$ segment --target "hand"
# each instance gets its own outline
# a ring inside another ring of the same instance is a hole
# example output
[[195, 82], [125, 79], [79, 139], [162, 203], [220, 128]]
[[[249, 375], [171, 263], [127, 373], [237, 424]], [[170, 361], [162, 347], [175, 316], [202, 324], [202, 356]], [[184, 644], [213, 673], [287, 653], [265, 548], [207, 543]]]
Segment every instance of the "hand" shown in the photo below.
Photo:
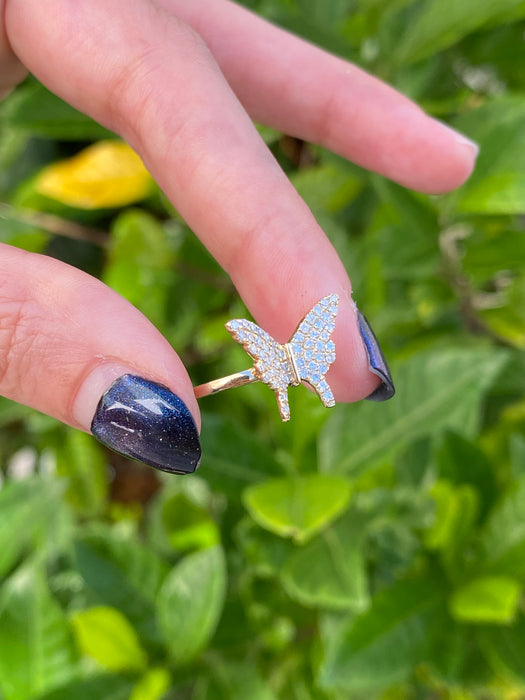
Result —
[[[281, 342], [287, 341], [300, 318], [322, 297], [336, 291], [341, 299], [334, 339], [338, 355], [328, 377], [338, 401], [354, 401], [368, 396], [379, 386], [356, 319], [349, 280], [337, 254], [253, 127], [252, 119], [329, 148], [404, 185], [424, 192], [441, 193], [459, 186], [471, 173], [477, 150], [472, 142], [424, 114], [414, 103], [361, 70], [269, 24], [228, 0], [138, 0], [132, 3], [123, 0], [80, 2], [76, 0], [3, 0], [6, 33], [0, 33], [0, 63], [3, 91], [20, 80], [26, 67], [58, 95], [120, 135], [132, 145], [183, 217], [227, 272], [258, 323]], [[159, 333], [137, 310], [94, 278], [54, 260], [4, 246], [0, 250], [0, 393], [88, 432], [98, 403], [112, 381], [128, 373], [166, 385], [185, 403], [168, 408], [153, 426], [151, 414], [128, 430], [135, 435], [147, 424], [151, 439], [135, 453], [113, 434], [105, 404], [100, 408], [94, 432], [109, 445], [166, 470], [176, 469], [154, 439], [167, 438], [179, 469], [191, 472], [198, 460], [198, 438], [186, 406], [198, 426], [199, 414], [189, 377], [174, 351]], [[136, 402], [145, 396], [168, 399], [153, 385], [119, 383], [107, 399]]]

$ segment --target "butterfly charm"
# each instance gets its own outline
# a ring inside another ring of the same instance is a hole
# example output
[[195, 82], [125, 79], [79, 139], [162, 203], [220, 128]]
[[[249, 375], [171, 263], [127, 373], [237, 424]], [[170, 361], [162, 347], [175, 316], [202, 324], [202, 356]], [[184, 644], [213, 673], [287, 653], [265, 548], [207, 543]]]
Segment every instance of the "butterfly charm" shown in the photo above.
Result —
[[226, 327], [236, 341], [241, 344], [254, 361], [253, 373], [256, 379], [266, 384], [275, 392], [282, 421], [290, 420], [290, 411], [287, 390], [289, 386], [298, 386], [303, 380], [314, 388], [324, 406], [329, 407], [335, 405], [333, 394], [325, 378], [328, 369], [335, 360], [335, 344], [330, 338], [335, 326], [339, 298], [337, 294], [331, 294], [320, 300], [306, 315], [288, 343], [281, 345], [253, 322], [243, 319], [235, 319], [226, 323]]

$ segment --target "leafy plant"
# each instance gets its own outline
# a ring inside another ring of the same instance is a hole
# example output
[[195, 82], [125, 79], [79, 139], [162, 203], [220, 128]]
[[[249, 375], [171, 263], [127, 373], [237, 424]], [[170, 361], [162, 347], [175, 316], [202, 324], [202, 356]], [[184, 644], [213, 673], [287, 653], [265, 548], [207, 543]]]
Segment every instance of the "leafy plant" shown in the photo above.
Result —
[[[404, 190], [321, 149], [261, 128], [261, 133], [339, 251], [393, 368], [398, 393], [390, 403], [346, 405], [325, 411], [308, 392], [291, 392], [293, 422], [280, 425], [270, 391], [257, 385], [203, 401], [203, 462], [197, 475], [183, 478], [159, 475], [104, 450], [92, 439], [0, 398], [0, 457], [4, 481], [0, 494], [0, 693], [3, 700], [165, 699], [336, 700], [516, 700], [525, 694], [525, 353], [525, 72], [520, 61], [525, 23], [523, 0], [359, 0], [251, 0], [248, 5], [280, 24], [364, 66], [420, 102], [433, 115], [451, 122], [482, 145], [477, 169], [467, 185], [447, 196], [427, 197]], [[243, 311], [230, 282], [193, 236], [124, 144], [30, 79], [0, 105], [0, 241], [64, 259], [96, 275], [139, 307], [177, 348], [196, 383], [239, 370], [242, 352], [233, 348], [222, 324]], [[79, 193], [79, 169], [99, 158], [101, 176]]]

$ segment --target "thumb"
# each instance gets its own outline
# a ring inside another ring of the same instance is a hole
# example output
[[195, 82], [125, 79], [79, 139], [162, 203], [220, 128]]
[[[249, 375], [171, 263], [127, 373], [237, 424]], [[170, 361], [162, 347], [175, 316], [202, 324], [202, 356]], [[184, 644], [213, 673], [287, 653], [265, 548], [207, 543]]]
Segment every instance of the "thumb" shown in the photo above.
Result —
[[138, 310], [95, 278], [53, 259], [0, 244], [0, 394], [37, 409], [68, 424], [94, 434], [103, 444], [129, 457], [140, 460], [158, 469], [174, 473], [191, 473], [198, 467], [201, 453], [198, 430], [199, 412], [190, 380], [182, 363], [167, 341]]

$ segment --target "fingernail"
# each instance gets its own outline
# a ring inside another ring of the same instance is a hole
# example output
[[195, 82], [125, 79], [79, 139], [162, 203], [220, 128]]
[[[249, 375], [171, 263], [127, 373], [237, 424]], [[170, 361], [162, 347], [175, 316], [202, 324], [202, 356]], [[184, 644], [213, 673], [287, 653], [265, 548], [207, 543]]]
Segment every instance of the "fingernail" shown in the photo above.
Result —
[[365, 316], [356, 307], [359, 329], [362, 336], [368, 357], [369, 365], [369, 370], [381, 378], [381, 383], [366, 399], [373, 401], [385, 401], [393, 397], [395, 393], [395, 389], [390, 371], [378, 341], [372, 329]]
[[198, 467], [201, 455], [199, 435], [192, 416], [184, 402], [166, 386], [138, 376], [126, 374], [116, 379], [105, 392], [99, 402], [91, 423], [91, 432], [104, 445], [123, 455], [140, 461], [162, 471], [179, 474], [193, 473]]
[[475, 142], [468, 138], [462, 133], [457, 131], [451, 127], [447, 124], [437, 119], [433, 120], [444, 130], [454, 137], [455, 141], [461, 145], [468, 147], [472, 154], [475, 159], [479, 152], [479, 145]]

